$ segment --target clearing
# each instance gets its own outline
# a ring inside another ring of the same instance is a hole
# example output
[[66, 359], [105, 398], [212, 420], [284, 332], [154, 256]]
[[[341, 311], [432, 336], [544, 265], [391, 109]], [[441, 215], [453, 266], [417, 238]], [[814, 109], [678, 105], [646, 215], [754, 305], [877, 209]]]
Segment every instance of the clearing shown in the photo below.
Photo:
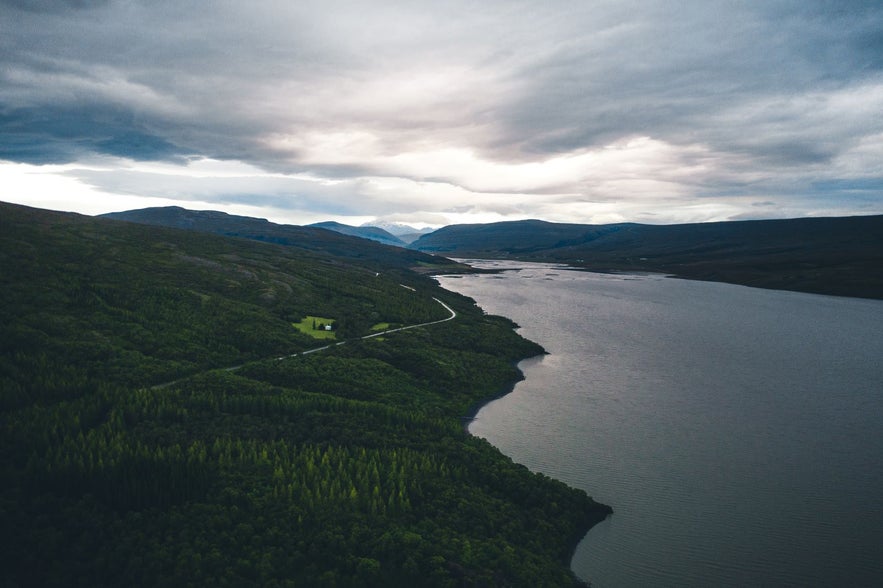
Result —
[[336, 337], [334, 330], [326, 330], [325, 326], [331, 326], [335, 321], [331, 318], [312, 316], [308, 316], [297, 323], [291, 323], [295, 328], [301, 332], [310, 336], [316, 339], [335, 339]]

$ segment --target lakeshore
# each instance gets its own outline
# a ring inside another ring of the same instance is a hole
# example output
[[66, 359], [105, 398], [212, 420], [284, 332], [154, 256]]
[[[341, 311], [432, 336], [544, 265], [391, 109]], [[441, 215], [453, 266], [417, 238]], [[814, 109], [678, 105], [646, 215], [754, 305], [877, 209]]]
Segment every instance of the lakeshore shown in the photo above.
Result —
[[[615, 506], [617, 514], [592, 527], [573, 554], [572, 570], [598, 588], [639, 585], [732, 586], [768, 583], [809, 586], [876, 585], [883, 579], [883, 566], [876, 556], [883, 521], [876, 503], [882, 475], [873, 465], [883, 457], [879, 436], [883, 406], [874, 385], [883, 377], [877, 359], [883, 351], [880, 301], [756, 289], [717, 283], [648, 276], [605, 275], [512, 263], [523, 268], [495, 277], [467, 277], [442, 283], [474, 299], [489, 312], [510, 317], [522, 325], [518, 333], [543, 345], [549, 353], [518, 364], [525, 376], [508, 395], [487, 404], [468, 425], [471, 433], [485, 438], [514, 459]], [[830, 515], [819, 520], [820, 508]]]

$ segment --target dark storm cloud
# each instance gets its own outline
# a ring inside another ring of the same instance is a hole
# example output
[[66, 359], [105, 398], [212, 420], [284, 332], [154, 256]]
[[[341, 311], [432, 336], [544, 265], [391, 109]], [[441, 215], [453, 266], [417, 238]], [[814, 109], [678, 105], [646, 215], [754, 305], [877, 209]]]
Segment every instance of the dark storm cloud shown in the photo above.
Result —
[[68, 162], [92, 153], [125, 156], [140, 160], [175, 160], [182, 150], [135, 121], [132, 112], [108, 106], [83, 106], [77, 108], [58, 108], [48, 111], [44, 108], [19, 108], [0, 115], [0, 128], [4, 137], [0, 147], [0, 159], [40, 164]]
[[107, 4], [110, 0], [1, 0], [0, 6], [6, 5], [11, 7], [33, 12], [60, 12], [72, 10], [93, 8], [102, 5]]
[[[785, 163], [829, 159], [844, 143], [831, 150], [805, 144], [837, 132], [837, 120], [816, 127], [816, 136], [804, 126], [820, 105], [809, 101], [798, 111], [788, 102], [806, 93], [838, 90], [863, 81], [881, 58], [877, 46], [883, 5], [845, 3], [849, 10], [827, 3], [729, 3], [725, 12], [720, 3], [641, 4], [630, 18], [620, 13], [602, 34], [610, 40], [599, 44], [596, 30], [576, 31], [583, 23], [577, 18], [569, 32], [571, 41], [524, 71], [532, 81], [532, 89], [513, 104], [507, 116], [513, 130], [506, 139], [522, 136], [522, 148], [530, 152], [567, 151], [582, 145], [602, 144], [624, 135], [647, 135], [680, 143], [702, 142], [720, 150], [752, 151], [761, 157], [783, 157]], [[800, 135], [800, 142], [788, 140], [793, 134]], [[854, 136], [851, 128], [844, 142]]]

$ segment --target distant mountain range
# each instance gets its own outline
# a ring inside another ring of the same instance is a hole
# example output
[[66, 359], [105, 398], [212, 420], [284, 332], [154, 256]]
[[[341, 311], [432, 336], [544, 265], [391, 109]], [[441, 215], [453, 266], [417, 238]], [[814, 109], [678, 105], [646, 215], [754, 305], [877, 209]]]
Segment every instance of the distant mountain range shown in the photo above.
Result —
[[437, 229], [429, 228], [418, 229], [412, 226], [400, 223], [376, 220], [369, 223], [364, 223], [361, 227], [375, 227], [380, 228], [397, 237], [407, 244], [412, 242], [424, 235], [432, 232]]
[[308, 251], [318, 251], [360, 260], [366, 267], [414, 269], [427, 272], [453, 270], [459, 267], [456, 263], [443, 257], [404, 248], [404, 243], [400, 242], [395, 246], [321, 227], [276, 224], [264, 219], [234, 215], [216, 211], [194, 211], [175, 206], [149, 208], [99, 215], [108, 218], [145, 224], [172, 227], [274, 243], [302, 249]]
[[375, 226], [361, 226], [357, 227], [332, 221], [326, 221], [307, 225], [307, 226], [325, 229], [352, 236], [368, 239], [389, 245], [404, 247], [407, 243], [390, 232]]
[[450, 225], [421, 236], [409, 244], [379, 226], [355, 227], [331, 221], [308, 226], [280, 225], [266, 220], [211, 211], [193, 211], [174, 206], [106, 214], [110, 218], [247, 238], [362, 259], [366, 266], [380, 265], [422, 269], [431, 272], [459, 271], [464, 268], [447, 257], [521, 260], [566, 263], [592, 271], [661, 272], [684, 278], [724, 282], [759, 287], [838, 295], [883, 299], [883, 215], [851, 217], [719, 222], [672, 225], [649, 225], [630, 223], [603, 225], [572, 224], [530, 220], [484, 224]]
[[485, 224], [446, 226], [417, 240], [409, 246], [418, 250], [447, 256], [561, 262], [596, 271], [661, 272], [687, 278], [735, 283], [759, 287], [883, 299], [883, 215], [834, 218], [809, 218], [778, 220], [742, 221], [671, 225], [648, 225], [629, 223], [605, 225], [568, 224], [531, 220]]
[[389, 245], [404, 247], [424, 235], [432, 232], [436, 229], [418, 229], [404, 224], [379, 221], [364, 224], [360, 226], [354, 226], [332, 221], [325, 221], [308, 225], [308, 226], [321, 228], [352, 236], [368, 239]]

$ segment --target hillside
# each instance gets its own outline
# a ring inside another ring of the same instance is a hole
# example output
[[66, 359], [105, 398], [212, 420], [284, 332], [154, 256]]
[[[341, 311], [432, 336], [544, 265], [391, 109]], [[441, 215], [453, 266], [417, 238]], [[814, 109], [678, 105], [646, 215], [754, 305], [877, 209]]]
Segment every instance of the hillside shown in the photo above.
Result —
[[275, 224], [264, 219], [233, 215], [216, 211], [194, 211], [172, 206], [150, 208], [105, 214], [101, 217], [151, 225], [170, 227], [234, 237], [238, 237], [294, 247], [302, 251], [322, 252], [360, 262], [365, 267], [376, 271], [394, 269], [419, 269], [423, 271], [446, 271], [458, 265], [445, 258], [387, 245], [322, 228]]
[[332, 221], [324, 221], [326, 222], [314, 223], [307, 226], [326, 229], [348, 235], [362, 238], [393, 246], [404, 247], [405, 242], [387, 231], [381, 228], [373, 226], [363, 226], [357, 227]]
[[586, 225], [551, 223], [533, 220], [479, 225], [461, 225], [445, 227], [414, 242], [411, 248], [456, 257], [506, 258], [567, 263], [594, 271], [645, 271], [666, 273], [685, 278], [727, 282], [759, 287], [858, 297], [883, 298], [883, 215], [837, 218], [815, 218], [666, 225], [619, 224], [609, 225]]
[[[577, 585], [566, 565], [576, 539], [610, 511], [579, 491], [526, 470], [462, 429], [462, 417], [477, 402], [505, 391], [519, 376], [513, 362], [541, 350], [518, 336], [505, 318], [487, 316], [468, 299], [441, 289], [432, 279], [397, 267], [365, 268], [363, 262], [317, 250], [0, 204], [0, 542], [0, 584], [7, 586], [163, 586], [167, 585], [322, 586]], [[291, 354], [329, 344], [302, 325], [313, 317], [333, 321], [336, 345], [314, 354]], [[457, 310], [456, 319], [364, 340], [356, 337], [403, 324], [420, 324], [451, 316], [435, 297]]]

